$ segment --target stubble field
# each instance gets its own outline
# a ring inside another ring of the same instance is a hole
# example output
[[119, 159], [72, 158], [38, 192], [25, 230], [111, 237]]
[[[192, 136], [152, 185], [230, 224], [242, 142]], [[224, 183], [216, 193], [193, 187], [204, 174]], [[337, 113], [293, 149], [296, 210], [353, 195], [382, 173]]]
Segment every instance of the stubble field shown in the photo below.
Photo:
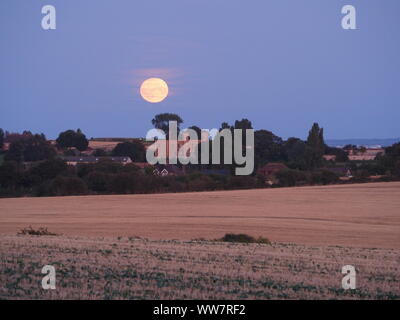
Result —
[[[400, 183], [374, 183], [355, 185], [175, 194], [41, 198], [0, 199], [0, 298], [135, 299], [174, 299], [179, 298], [226, 299], [311, 298], [400, 299]], [[191, 241], [198, 238], [210, 240], [221, 237], [226, 233], [242, 233], [269, 238], [273, 244], [235, 244], [210, 241]], [[41, 269], [46, 264], [55, 265], [57, 272], [57, 289], [48, 291], [41, 290]], [[357, 271], [357, 289], [344, 291], [341, 286], [341, 267], [349, 264], [355, 266]], [[16, 235], [19, 230], [30, 225], [34, 228], [45, 227], [60, 235], [40, 237]]]

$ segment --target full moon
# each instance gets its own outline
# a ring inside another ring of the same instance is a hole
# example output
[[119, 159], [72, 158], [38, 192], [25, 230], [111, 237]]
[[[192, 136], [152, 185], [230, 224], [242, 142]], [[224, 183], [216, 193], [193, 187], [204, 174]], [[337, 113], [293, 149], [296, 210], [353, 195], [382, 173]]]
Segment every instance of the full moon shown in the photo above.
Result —
[[142, 82], [140, 89], [140, 93], [143, 99], [151, 103], [157, 103], [163, 101], [168, 95], [169, 91], [167, 83], [163, 80], [159, 78], [149, 78]]

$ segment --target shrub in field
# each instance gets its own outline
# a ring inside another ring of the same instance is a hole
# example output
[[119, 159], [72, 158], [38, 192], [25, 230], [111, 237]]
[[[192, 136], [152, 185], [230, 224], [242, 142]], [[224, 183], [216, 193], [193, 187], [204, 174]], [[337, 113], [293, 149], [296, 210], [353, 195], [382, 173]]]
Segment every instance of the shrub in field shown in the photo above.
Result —
[[24, 235], [33, 235], [42, 236], [47, 235], [51, 236], [55, 236], [58, 234], [50, 232], [47, 228], [45, 228], [41, 227], [37, 229], [33, 229], [30, 225], [28, 228], [21, 229], [21, 231], [17, 234]]
[[262, 237], [258, 237], [256, 240], [256, 243], [265, 244], [271, 244], [271, 241], [267, 238]]
[[222, 238], [218, 240], [224, 242], [248, 243], [258, 243], [269, 244], [271, 243], [269, 239], [261, 237], [255, 238], [249, 235], [245, 234], [224, 234], [226, 235]]

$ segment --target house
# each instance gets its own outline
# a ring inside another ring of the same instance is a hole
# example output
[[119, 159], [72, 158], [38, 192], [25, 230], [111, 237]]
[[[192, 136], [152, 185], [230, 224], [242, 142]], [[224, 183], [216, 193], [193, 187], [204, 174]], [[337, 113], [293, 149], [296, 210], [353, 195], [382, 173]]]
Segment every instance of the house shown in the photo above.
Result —
[[327, 161], [334, 161], [332, 162], [336, 161], [336, 155], [331, 155], [327, 154], [329, 155], [323, 155], [323, 159]]
[[125, 165], [129, 163], [133, 163], [130, 157], [112, 157], [104, 156], [100, 157], [90, 156], [61, 156], [60, 158], [65, 161], [68, 165], [76, 166], [78, 164], [94, 164], [99, 162], [100, 161], [110, 161], [118, 163]]
[[4, 142], [3, 144], [3, 148], [2, 146], [3, 151], [8, 151], [10, 147], [10, 144], [12, 143], [8, 142]]
[[184, 173], [180, 168], [175, 165], [169, 164], [165, 164], [167, 165], [156, 165], [155, 170], [154, 168], [153, 174], [159, 176], [172, 176], [183, 175]]
[[257, 173], [260, 175], [261, 175], [266, 178], [268, 178], [272, 176], [278, 172], [282, 170], [288, 169], [288, 168], [285, 164], [281, 163], [269, 163], [258, 169]]
[[384, 155], [385, 153], [385, 149], [381, 148], [365, 148], [363, 149], [355, 149], [357, 150], [351, 149], [347, 150], [348, 154], [348, 157], [350, 161], [369, 161], [374, 160], [380, 155]]
[[360, 154], [358, 155], [349, 155], [348, 157], [350, 161], [371, 161], [376, 159], [376, 156], [374, 155], [368, 155]]

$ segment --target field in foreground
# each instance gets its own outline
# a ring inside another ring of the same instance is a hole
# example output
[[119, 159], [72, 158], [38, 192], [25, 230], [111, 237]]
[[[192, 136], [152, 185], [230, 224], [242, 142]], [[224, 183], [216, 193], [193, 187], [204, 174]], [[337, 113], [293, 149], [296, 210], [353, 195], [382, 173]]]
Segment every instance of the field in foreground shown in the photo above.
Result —
[[15, 235], [21, 229], [30, 225], [35, 228], [46, 227], [51, 231], [67, 236], [97, 237], [102, 236], [138, 236], [158, 240], [169, 239], [190, 240], [196, 238], [214, 239], [222, 237], [226, 233], [246, 233], [256, 237], [261, 236], [269, 238], [271, 241], [319, 246], [334, 245], [374, 248], [393, 248], [400, 249], [400, 182], [290, 188], [167, 194], [93, 196], [42, 198], [26, 198], [0, 199], [0, 234]]
[[[171, 194], [0, 199], [0, 298], [55, 299], [286, 299], [331, 299], [400, 299], [400, 182], [334, 186]], [[273, 244], [236, 244], [211, 241], [191, 241], [197, 238], [213, 239], [222, 237], [226, 233], [242, 233], [270, 238]], [[43, 265], [54, 265], [57, 273], [57, 289], [52, 292], [41, 289], [42, 269]], [[357, 271], [357, 290], [343, 291], [341, 268], [345, 265], [354, 265]], [[23, 236], [16, 233], [30, 225], [34, 228], [45, 227], [58, 236]]]
[[[400, 299], [400, 255], [398, 250], [388, 249], [371, 249], [336, 247], [319, 247], [288, 244], [235, 244], [201, 241], [167, 241], [126, 238], [93, 238], [71, 237], [0, 236], [0, 299], [186, 299], [331, 299]], [[348, 264], [355, 265], [357, 272], [357, 290], [343, 290], [341, 284], [342, 276], [341, 267]], [[41, 290], [42, 267], [49, 264], [56, 268], [56, 290]]]

